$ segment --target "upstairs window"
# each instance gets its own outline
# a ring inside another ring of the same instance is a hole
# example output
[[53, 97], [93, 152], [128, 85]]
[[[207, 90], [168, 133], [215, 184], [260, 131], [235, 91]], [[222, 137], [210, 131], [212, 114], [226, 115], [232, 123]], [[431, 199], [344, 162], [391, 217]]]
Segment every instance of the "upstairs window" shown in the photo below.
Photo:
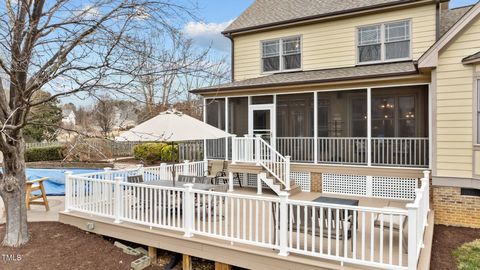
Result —
[[293, 70], [297, 70], [301, 68], [301, 41], [300, 37], [295, 37], [291, 38], [286, 38], [262, 42], [262, 72], [289, 71]]
[[400, 21], [398, 22], [394, 22], [362, 27], [358, 27], [358, 62], [363, 63], [389, 61], [407, 59], [411, 58], [410, 54], [411, 50], [410, 25], [410, 21]]

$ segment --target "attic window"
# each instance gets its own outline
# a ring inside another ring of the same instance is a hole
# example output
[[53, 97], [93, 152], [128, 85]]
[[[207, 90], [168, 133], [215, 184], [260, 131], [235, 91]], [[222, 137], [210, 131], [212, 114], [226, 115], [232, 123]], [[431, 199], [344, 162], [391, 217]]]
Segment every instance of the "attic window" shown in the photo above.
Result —
[[397, 22], [393, 22], [375, 25], [360, 27], [358, 29], [358, 63], [367, 63], [410, 59], [411, 55], [410, 21], [399, 21]]
[[293, 70], [297, 70], [301, 68], [301, 37], [292, 37], [266, 41], [262, 41], [262, 72], [289, 71]]

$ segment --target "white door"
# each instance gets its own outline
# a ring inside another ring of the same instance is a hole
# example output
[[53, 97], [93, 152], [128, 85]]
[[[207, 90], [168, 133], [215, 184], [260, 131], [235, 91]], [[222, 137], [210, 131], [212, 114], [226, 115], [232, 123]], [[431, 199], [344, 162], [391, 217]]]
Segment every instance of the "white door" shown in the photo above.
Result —
[[275, 147], [275, 127], [274, 104], [269, 104], [267, 105], [250, 105], [249, 122], [249, 136], [255, 136], [260, 134], [263, 139], [274, 147]]

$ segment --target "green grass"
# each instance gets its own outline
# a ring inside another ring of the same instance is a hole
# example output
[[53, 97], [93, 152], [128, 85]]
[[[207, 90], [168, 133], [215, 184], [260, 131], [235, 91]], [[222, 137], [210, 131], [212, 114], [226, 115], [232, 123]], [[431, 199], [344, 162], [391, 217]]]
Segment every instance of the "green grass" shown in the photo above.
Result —
[[453, 256], [457, 259], [457, 265], [459, 270], [476, 270], [480, 269], [480, 238], [472, 242], [464, 244], [458, 248], [453, 252]]

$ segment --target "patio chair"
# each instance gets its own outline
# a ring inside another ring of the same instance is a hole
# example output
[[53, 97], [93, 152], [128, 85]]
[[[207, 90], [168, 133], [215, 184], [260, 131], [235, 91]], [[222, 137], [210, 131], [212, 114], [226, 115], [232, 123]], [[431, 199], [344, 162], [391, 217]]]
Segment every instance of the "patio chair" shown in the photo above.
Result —
[[181, 175], [179, 175], [178, 178], [178, 182], [189, 183], [195, 183], [196, 181], [195, 176]]
[[130, 183], [144, 183], [143, 175], [130, 175], [132, 176], [127, 176], [127, 182]]
[[212, 160], [210, 161], [209, 162], [209, 167], [207, 176], [210, 180], [211, 178], [212, 183], [217, 183], [219, 179], [219, 177], [226, 177], [227, 175], [227, 162], [225, 161], [216, 160]]
[[[312, 207], [307, 207], [307, 212], [306, 227], [304, 223], [305, 219], [305, 206], [299, 206], [299, 213], [297, 213], [297, 206], [292, 206], [292, 215], [290, 215], [292, 226], [291, 231], [296, 233], [298, 228], [300, 233], [305, 233], [305, 227], [308, 234], [312, 234], [314, 224], [315, 226], [315, 236], [320, 236], [319, 224], [323, 224], [323, 233], [322, 237], [328, 238], [328, 231], [330, 227], [330, 235], [331, 239], [335, 239], [343, 241], [342, 247], [353, 235], [353, 212], [347, 210], [347, 215], [345, 214], [345, 210], [341, 209], [338, 212], [338, 218], [339, 222], [337, 224], [337, 209], [331, 208], [323, 208], [315, 207], [315, 215], [316, 221], [313, 225], [312, 219], [313, 215]], [[320, 219], [320, 211], [323, 211], [323, 220]], [[353, 250], [353, 241], [350, 241], [350, 249]], [[345, 227], [347, 230], [347, 234], [345, 234]], [[337, 226], [339, 231], [337, 236]], [[328, 219], [329, 215], [330, 210], [330, 220]]]
[[209, 177], [203, 176], [196, 176], [194, 177], [195, 179], [195, 183], [204, 184], [209, 184], [211, 183], [211, 179]]
[[[400, 228], [402, 228], [402, 242], [403, 252], [407, 254], [408, 248], [408, 237], [406, 225], [407, 223], [407, 217], [405, 216], [400, 216], [400, 218], [396, 216], [392, 218], [392, 222], [390, 224], [390, 215], [386, 215], [376, 214], [374, 218], [374, 225], [377, 229], [382, 227], [382, 220], [383, 222], [383, 230], [387, 229], [389, 230], [391, 225], [393, 230], [397, 231], [398, 233], [400, 232]], [[395, 207], [387, 206], [382, 209], [387, 209], [402, 210], [401, 208]]]

